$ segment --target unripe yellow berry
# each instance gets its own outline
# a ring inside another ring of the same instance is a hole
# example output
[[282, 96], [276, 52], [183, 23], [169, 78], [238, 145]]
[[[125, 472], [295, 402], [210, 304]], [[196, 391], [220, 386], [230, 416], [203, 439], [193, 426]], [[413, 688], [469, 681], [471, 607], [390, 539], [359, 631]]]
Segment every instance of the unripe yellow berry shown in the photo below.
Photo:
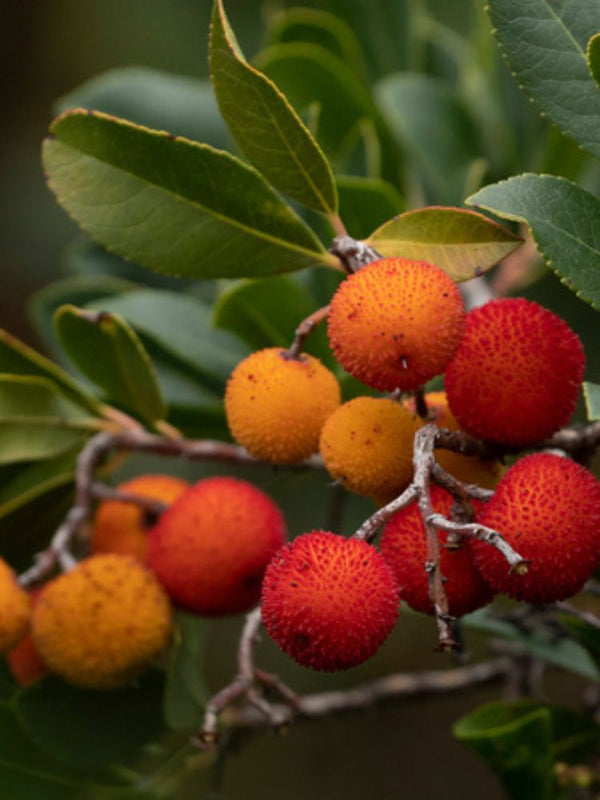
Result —
[[114, 554], [94, 555], [51, 582], [43, 590], [34, 609], [32, 630], [35, 644], [49, 668], [73, 685], [93, 689], [107, 689], [125, 685], [164, 650], [170, 639], [172, 624], [171, 606], [166, 594], [152, 573], [131, 557]]
[[29, 627], [31, 611], [31, 601], [26, 591], [19, 586], [15, 573], [4, 560], [0, 559], [0, 654], [5, 654], [13, 648], [26, 636]]
[[347, 489], [358, 494], [375, 497], [379, 502], [386, 502], [401, 492], [412, 481], [413, 469], [412, 460], [414, 435], [422, 423], [401, 404], [387, 398], [358, 397], [344, 404], [329, 417], [323, 428], [320, 443], [320, 451], [328, 471], [334, 478], [339, 479]]
[[[484, 460], [477, 456], [468, 456], [441, 448], [435, 450], [434, 455], [438, 464], [451, 475], [463, 482], [469, 484], [475, 484], [488, 489], [495, 489], [506, 469], [500, 460]], [[425, 395], [425, 401], [429, 410], [430, 420], [439, 428], [444, 428], [454, 432], [460, 430], [460, 425], [449, 408], [445, 392], [430, 392]], [[405, 401], [406, 406], [410, 411], [414, 410], [414, 400]]]
[[293, 359], [285, 349], [267, 348], [252, 354], [238, 365], [230, 377], [225, 394], [225, 407], [228, 424], [234, 439], [256, 457], [277, 464], [289, 464], [303, 461], [317, 451], [321, 429], [325, 421], [340, 404], [340, 389], [334, 375], [314, 357], [304, 354]]

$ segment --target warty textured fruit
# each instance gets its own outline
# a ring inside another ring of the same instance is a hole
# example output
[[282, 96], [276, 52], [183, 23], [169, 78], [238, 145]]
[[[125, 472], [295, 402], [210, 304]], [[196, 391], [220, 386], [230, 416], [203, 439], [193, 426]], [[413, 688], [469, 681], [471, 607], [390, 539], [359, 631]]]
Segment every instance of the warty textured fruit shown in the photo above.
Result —
[[148, 563], [175, 603], [186, 610], [208, 616], [228, 615], [247, 611], [258, 601], [265, 568], [273, 555], [286, 539], [285, 521], [279, 508], [266, 494], [247, 482], [228, 477], [213, 477], [197, 482], [165, 512], [149, 535]]
[[389, 568], [375, 548], [363, 541], [347, 539], [330, 532], [313, 531], [300, 536], [277, 553], [267, 568], [262, 591], [262, 617], [266, 630], [282, 650], [303, 666], [325, 671], [341, 670], [355, 666], [373, 656], [392, 630], [398, 613], [398, 588]]
[[26, 591], [19, 586], [16, 575], [10, 566], [0, 557], [0, 654], [5, 654], [19, 643], [27, 633], [31, 616], [31, 601]]
[[[135, 504], [118, 501], [108, 500], [100, 503], [95, 516], [90, 546], [92, 553], [106, 553], [110, 552], [133, 556], [144, 564], [146, 558], [148, 529], [156, 523], [156, 519]], [[152, 474], [139, 476], [118, 486], [118, 490], [150, 498], [169, 505], [185, 491], [189, 488], [189, 483], [181, 479], [167, 475]]]
[[[30, 633], [28, 633], [15, 647], [6, 654], [7, 661], [10, 672], [17, 683], [22, 686], [27, 686], [47, 675], [49, 671], [45, 663], [42, 659]], [[28, 592], [33, 610], [41, 590], [36, 589]]]
[[459, 291], [451, 279], [438, 267], [424, 262], [398, 258], [387, 258], [368, 264], [342, 282], [333, 296], [328, 321], [328, 336], [334, 356], [348, 372], [366, 384], [378, 390], [414, 390], [444, 370], [456, 351], [464, 330], [465, 313]]
[[[462, 482], [469, 484], [476, 484], [484, 488], [494, 489], [506, 469], [500, 460], [485, 460], [475, 456], [468, 456], [445, 449], [439, 448], [434, 453], [437, 463], [450, 474]], [[430, 413], [430, 422], [434, 423], [438, 428], [444, 428], [454, 432], [460, 430], [458, 422], [450, 410], [445, 392], [430, 392], [425, 394], [424, 398]], [[404, 402], [409, 411], [414, 411], [415, 405], [413, 398]]]
[[401, 404], [387, 398], [357, 397], [340, 406], [326, 421], [321, 434], [320, 451], [327, 469], [331, 476], [340, 481], [349, 490], [358, 494], [375, 497], [380, 502], [387, 502], [402, 491], [411, 481], [413, 474], [412, 456], [414, 435], [422, 423]]
[[562, 319], [536, 303], [519, 298], [492, 301], [472, 310], [467, 316], [466, 330], [458, 351], [445, 373], [445, 386], [450, 408], [465, 431], [481, 439], [512, 446], [525, 446], [547, 438], [568, 422], [576, 404], [585, 366], [583, 347], [578, 337]]
[[131, 557], [114, 554], [102, 554], [91, 557], [45, 585], [34, 607], [32, 630], [34, 642], [47, 666], [70, 683], [83, 688], [108, 689], [125, 685], [160, 655], [169, 643], [172, 627], [172, 612], [168, 597], [150, 570]]
[[30, 598], [26, 591], [19, 585], [16, 574], [4, 560], [0, 558], [0, 654], [5, 654], [17, 645], [26, 635], [29, 628], [31, 612], [31, 603]]
[[228, 381], [224, 400], [227, 420], [233, 438], [253, 456], [278, 464], [300, 463], [317, 451], [320, 432], [325, 420], [340, 405], [340, 387], [334, 376], [317, 358], [304, 354], [292, 359], [286, 350], [279, 348], [268, 348], [253, 353], [238, 365]]
[[531, 562], [526, 575], [511, 574], [506, 559], [491, 545], [478, 541], [473, 542], [475, 562], [485, 580], [498, 592], [532, 603], [549, 603], [569, 597], [580, 591], [600, 561], [600, 484], [589, 471], [567, 458], [548, 453], [537, 453], [522, 458], [509, 469], [498, 485], [493, 496], [478, 515], [478, 521], [500, 533], [521, 556]]
[[[429, 597], [428, 577], [426, 573], [427, 549], [426, 534], [418, 504], [414, 502], [392, 516], [383, 531], [380, 546], [381, 553], [392, 570], [398, 582], [401, 599], [414, 609], [432, 615], [435, 611]], [[486, 605], [492, 600], [494, 593], [474, 565], [470, 539], [464, 539], [460, 548], [451, 550], [446, 547], [447, 535], [445, 531], [438, 531], [438, 540], [440, 548], [440, 569], [444, 579], [444, 587], [451, 616], [460, 617]], [[454, 502], [452, 496], [440, 487], [431, 485], [430, 494], [434, 511], [449, 517]]]

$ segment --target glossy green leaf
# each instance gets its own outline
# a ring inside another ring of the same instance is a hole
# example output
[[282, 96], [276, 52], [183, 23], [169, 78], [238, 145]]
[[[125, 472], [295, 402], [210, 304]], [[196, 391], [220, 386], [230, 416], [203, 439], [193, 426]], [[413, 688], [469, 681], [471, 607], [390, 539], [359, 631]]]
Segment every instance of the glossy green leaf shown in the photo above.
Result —
[[319, 9], [305, 8], [291, 8], [274, 15], [267, 33], [269, 44], [297, 42], [306, 42], [318, 45], [344, 61], [363, 79], [366, 74], [366, 68], [360, 44], [351, 26], [338, 16]]
[[398, 142], [410, 157], [410, 162], [417, 170], [423, 182], [428, 202], [446, 205], [456, 205], [462, 202], [465, 194], [469, 189], [474, 162], [481, 157], [482, 150], [475, 124], [468, 111], [453, 88], [438, 79], [421, 74], [399, 73], [386, 77], [375, 86], [375, 94], [389, 122]]
[[134, 763], [139, 758], [142, 747], [155, 740], [165, 730], [162, 715], [162, 692], [164, 688], [164, 678], [161, 672], [151, 671], [137, 680], [136, 684], [119, 690], [101, 691], [74, 688], [58, 678], [47, 678], [24, 689], [17, 695], [15, 706], [16, 714], [24, 729], [36, 745], [53, 757], [73, 767], [87, 768]]
[[82, 385], [56, 364], [17, 339], [4, 330], [0, 328], [0, 373], [37, 376], [48, 379], [58, 386], [63, 393], [72, 401], [94, 413], [99, 413], [101, 406], [101, 402]]
[[37, 291], [29, 298], [28, 305], [29, 316], [36, 328], [41, 338], [54, 357], [62, 363], [67, 361], [54, 331], [53, 318], [55, 311], [61, 306], [67, 304], [78, 306], [83, 306], [97, 298], [114, 296], [138, 288], [132, 282], [108, 275], [98, 274], [84, 274], [71, 276], [55, 282]]
[[337, 196], [331, 168], [317, 143], [278, 87], [262, 73], [247, 63], [238, 45], [225, 13], [222, 0], [214, 0], [209, 50], [212, 81], [221, 112], [235, 140], [248, 159], [277, 189], [303, 205], [327, 213], [334, 213], [337, 209]]
[[588, 421], [600, 420], [600, 385], [588, 382], [583, 382], [583, 392], [586, 405]]
[[80, 408], [68, 402], [59, 392], [55, 384], [43, 377], [0, 374], [0, 465], [24, 461], [32, 461], [50, 458], [83, 443], [85, 437], [95, 429], [93, 419], [84, 417]]
[[135, 330], [147, 340], [160, 348], [160, 352], [167, 355], [184, 368], [189, 376], [197, 379], [214, 392], [222, 392], [226, 380], [238, 362], [248, 354], [248, 348], [231, 334], [215, 328], [212, 318], [212, 310], [208, 305], [191, 296], [173, 292], [144, 289], [91, 304], [92, 308], [102, 308], [111, 313], [120, 315], [128, 320]]
[[599, 89], [600, 89], [600, 33], [597, 33], [589, 39], [587, 47], [587, 59], [589, 70]]
[[273, 79], [299, 113], [317, 107], [315, 135], [327, 154], [342, 163], [356, 143], [363, 120], [370, 120], [375, 128], [381, 149], [381, 176], [395, 185], [401, 181], [400, 154], [385, 121], [374, 102], [369, 91], [349, 66], [324, 48], [314, 44], [296, 42], [274, 45], [263, 50], [254, 61], [255, 65]]
[[515, 626], [504, 620], [496, 618], [486, 608], [464, 617], [464, 624], [468, 627], [483, 631], [491, 635], [517, 642], [536, 658], [557, 667], [581, 676], [589, 680], [600, 681], [600, 670], [586, 649], [574, 640], [566, 638], [557, 639], [553, 631], [543, 628], [539, 628], [529, 633], [525, 633]]
[[349, 234], [358, 239], [365, 239], [373, 230], [398, 213], [404, 208], [403, 200], [395, 188], [389, 183], [382, 180], [349, 176], [339, 176], [337, 180], [340, 203], [340, 216]]
[[566, 614], [560, 614], [559, 617], [561, 625], [574, 634], [577, 639], [583, 644], [594, 659], [600, 665], [600, 631], [589, 624], [585, 621], [573, 616]]
[[[254, 350], [269, 347], [289, 347], [292, 342], [295, 330], [301, 321], [316, 309], [315, 304], [307, 290], [289, 277], [280, 277], [253, 281], [243, 281], [237, 282], [226, 289], [217, 301], [214, 308], [214, 323], [218, 326], [234, 333]], [[307, 340], [307, 346], [311, 344], [312, 334]]]
[[551, 749], [552, 739], [552, 721], [550, 711], [529, 700], [512, 703], [501, 701], [486, 704], [460, 719], [454, 726], [454, 735], [474, 750], [499, 777], [512, 800], [552, 800], [553, 760]]
[[165, 409], [152, 363], [140, 340], [128, 323], [118, 315], [107, 312], [90, 312], [67, 305], [58, 309], [54, 317], [56, 332], [64, 349], [74, 363], [84, 374], [104, 391], [109, 398], [148, 422], [164, 418]]
[[225, 152], [97, 113], [70, 112], [55, 120], [43, 148], [43, 160], [50, 187], [68, 213], [97, 241], [119, 255], [162, 273], [199, 278], [257, 276], [282, 273], [320, 264], [335, 266], [335, 260], [326, 252], [313, 233], [255, 170]]
[[384, 257], [403, 257], [431, 262], [439, 266], [455, 281], [465, 281], [482, 274], [520, 246], [522, 239], [481, 214], [457, 208], [428, 207], [401, 214], [383, 225], [368, 237], [368, 242]]
[[488, 12], [503, 53], [513, 73], [526, 93], [535, 101], [551, 121], [595, 155], [600, 157], [600, 94], [588, 68], [586, 49], [589, 38], [598, 32], [600, 25], [600, 12], [597, 0], [563, 0], [559, 3], [546, 0], [488, 0]]
[[467, 203], [490, 211], [502, 218], [526, 222], [529, 226], [538, 249], [547, 263], [578, 296], [600, 310], [600, 199], [563, 178], [546, 175], [523, 174], [484, 188], [467, 199]]
[[209, 624], [208, 619], [178, 611], [175, 628], [175, 640], [172, 647], [170, 661], [167, 673], [164, 703], [164, 711], [167, 724], [174, 730], [191, 729], [201, 724], [206, 703], [209, 698], [209, 691], [202, 674], [202, 666], [207, 628]]
[[217, 147], [226, 148], [230, 138], [225, 124], [220, 114], [210, 81], [166, 73], [158, 70], [137, 66], [109, 70], [94, 77], [59, 99], [55, 105], [56, 114], [79, 108], [92, 109], [116, 116], [147, 127], [163, 130]]

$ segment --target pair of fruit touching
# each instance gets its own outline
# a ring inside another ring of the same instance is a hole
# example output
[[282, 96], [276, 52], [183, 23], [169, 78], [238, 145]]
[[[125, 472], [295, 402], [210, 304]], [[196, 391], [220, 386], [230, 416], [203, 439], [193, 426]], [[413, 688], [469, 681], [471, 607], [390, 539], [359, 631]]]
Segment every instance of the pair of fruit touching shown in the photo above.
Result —
[[[164, 502], [168, 507], [150, 527], [143, 511], [134, 504], [108, 500], [100, 505], [91, 542], [94, 554], [44, 586], [37, 595], [32, 614], [30, 597], [19, 587], [7, 566], [8, 578], [0, 573], [0, 593], [6, 588], [6, 615], [0, 615], [0, 624], [6, 625], [6, 632], [0, 631], [0, 652], [10, 652], [20, 641], [22, 650], [10, 654], [9, 661], [16, 679], [26, 683], [43, 673], [45, 667], [75, 685], [87, 688], [106, 689], [126, 684], [145, 667], [157, 659], [169, 645], [172, 629], [172, 604], [195, 613], [210, 616], [238, 613], [253, 607], [259, 600], [263, 574], [270, 559], [286, 540], [285, 522], [279, 509], [267, 495], [249, 483], [224, 476], [205, 479], [192, 486], [170, 476], [146, 475], [120, 486], [124, 490]], [[33, 660], [43, 667], [35, 673]], [[29, 625], [32, 637], [26, 642]]]

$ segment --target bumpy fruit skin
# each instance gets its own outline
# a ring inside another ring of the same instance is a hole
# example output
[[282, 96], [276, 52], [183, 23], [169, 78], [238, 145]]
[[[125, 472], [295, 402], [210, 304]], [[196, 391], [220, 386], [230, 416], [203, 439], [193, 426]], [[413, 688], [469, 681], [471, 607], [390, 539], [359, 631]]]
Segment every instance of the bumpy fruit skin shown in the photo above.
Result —
[[[6, 656], [10, 672], [17, 683], [22, 686], [27, 686], [49, 674], [49, 670], [42, 659], [30, 633], [28, 633]], [[41, 591], [37, 589], [29, 592], [33, 610]]]
[[[425, 569], [427, 558], [426, 534], [417, 502], [411, 504], [393, 515], [384, 529], [379, 550], [397, 578], [401, 598], [413, 609], [432, 615], [435, 611], [429, 598], [428, 579]], [[450, 550], [445, 547], [447, 535], [441, 530], [438, 534], [441, 573], [445, 579], [444, 588], [448, 602], [450, 615], [460, 617], [486, 605], [492, 600], [494, 593], [490, 586], [485, 582], [474, 564], [470, 541], [465, 539], [458, 550]], [[449, 517], [453, 502], [451, 495], [440, 487], [432, 486], [430, 496], [435, 511]]]
[[[450, 474], [465, 483], [470, 484], [476, 484], [484, 488], [494, 489], [506, 470], [500, 460], [485, 460], [475, 456], [467, 456], [440, 448], [435, 451], [435, 458], [438, 464]], [[450, 410], [445, 392], [431, 392], [426, 394], [424, 398], [430, 413], [430, 420], [439, 428], [444, 428], [453, 432], [461, 429], [458, 422]], [[414, 403], [412, 399], [405, 401], [406, 406], [409, 410], [414, 411]]]
[[328, 332], [330, 345], [336, 358], [348, 372], [371, 387], [381, 390], [414, 390], [444, 370], [456, 351], [464, 330], [465, 313], [459, 291], [451, 279], [438, 267], [427, 263], [399, 258], [387, 258], [369, 264], [347, 278], [338, 288], [332, 299], [328, 322]]
[[386, 398], [358, 397], [344, 404], [328, 418], [321, 433], [320, 451], [327, 469], [331, 476], [340, 481], [347, 489], [358, 494], [377, 497], [383, 503], [398, 495], [410, 482], [413, 474], [412, 456], [414, 435], [422, 423], [401, 404]]
[[151, 572], [133, 558], [116, 554], [104, 554], [91, 557], [49, 583], [43, 590], [34, 608], [32, 630], [34, 642], [47, 666], [71, 684], [88, 689], [108, 689], [126, 685], [167, 647], [172, 629], [172, 614], [169, 599]]
[[584, 351], [579, 338], [562, 319], [536, 303], [519, 298], [492, 301], [469, 312], [465, 333], [458, 352], [445, 373], [445, 386], [450, 407], [464, 431], [484, 440], [514, 446], [524, 446], [545, 439], [567, 423], [575, 407], [585, 367]]
[[228, 477], [214, 477], [197, 482], [164, 513], [149, 535], [148, 563], [175, 603], [188, 611], [207, 616], [229, 615], [246, 611], [257, 603], [265, 568], [275, 552], [283, 545], [286, 537], [286, 526], [281, 511], [267, 495], [249, 483]]
[[314, 357], [302, 353], [298, 358], [291, 358], [286, 350], [278, 348], [268, 348], [252, 354], [238, 365], [228, 381], [225, 396], [225, 409], [229, 427], [234, 439], [256, 457], [277, 464], [287, 464], [300, 462], [317, 452], [320, 432], [325, 420], [340, 404], [340, 387], [333, 374]]
[[[133, 556], [144, 564], [146, 558], [148, 530], [157, 520], [149, 520], [147, 513], [135, 504], [111, 500], [100, 503], [94, 520], [93, 532], [90, 543], [92, 553], [116, 553]], [[120, 485], [116, 488], [122, 491], [147, 497], [169, 505], [178, 497], [189, 488], [189, 482], [167, 475], [142, 475]]]
[[28, 594], [18, 583], [16, 574], [4, 560], [0, 559], [0, 654], [5, 654], [18, 644], [26, 635], [29, 628], [31, 612], [31, 602]]
[[373, 656], [392, 630], [398, 613], [398, 588], [389, 568], [375, 548], [363, 541], [344, 538], [330, 532], [312, 531], [297, 538], [278, 552], [269, 565], [264, 579], [262, 597], [262, 618], [267, 631], [281, 649], [301, 665], [324, 671], [335, 671], [353, 667]]
[[489, 544], [473, 541], [475, 562], [485, 580], [497, 591], [517, 599], [538, 604], [554, 602], [577, 594], [600, 562], [600, 484], [589, 471], [570, 460], [553, 454], [540, 453], [524, 457], [509, 469], [499, 484], [493, 496], [478, 515], [478, 521], [500, 533], [523, 558], [531, 560], [527, 575], [511, 574], [503, 556]]

